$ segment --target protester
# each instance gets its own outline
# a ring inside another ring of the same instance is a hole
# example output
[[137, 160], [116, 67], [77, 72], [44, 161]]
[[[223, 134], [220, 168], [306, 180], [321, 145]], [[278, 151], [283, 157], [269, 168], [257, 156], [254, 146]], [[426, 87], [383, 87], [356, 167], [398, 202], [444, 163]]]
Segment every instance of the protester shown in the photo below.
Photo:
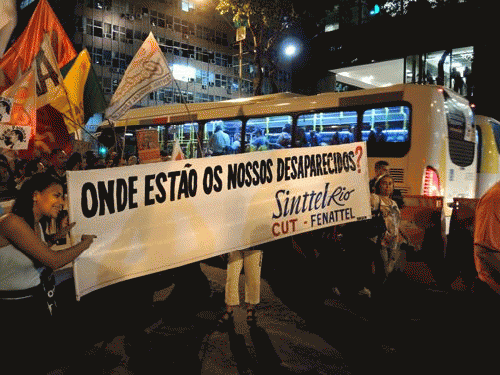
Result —
[[77, 152], [74, 152], [68, 159], [66, 163], [66, 170], [76, 171], [79, 170], [83, 169], [82, 165], [83, 161], [81, 154]]
[[494, 293], [500, 295], [500, 234], [499, 230], [500, 226], [500, 182], [497, 182], [482, 196], [477, 205], [475, 214], [474, 237], [474, 258], [479, 280], [483, 283], [478, 283], [478, 288], [482, 289], [486, 291], [495, 298]]
[[28, 161], [25, 159], [20, 159], [15, 162], [14, 176], [16, 187], [20, 181], [24, 180], [25, 176], [25, 172]]
[[[49, 243], [42, 236], [41, 222], [47, 219], [57, 217], [64, 204], [62, 183], [50, 173], [39, 173], [23, 183], [11, 212], [0, 217], [0, 309], [3, 321], [2, 336], [3, 343], [9, 343], [3, 347], [4, 367], [12, 369], [16, 369], [18, 373], [39, 373], [44, 366], [50, 365], [47, 361], [55, 357], [50, 344], [57, 329], [57, 307], [53, 271], [69, 263], [92, 245], [95, 235], [82, 235], [81, 242], [64, 250], [52, 251]], [[55, 236], [65, 236], [71, 225]], [[23, 370], [25, 366], [35, 368], [37, 372], [32, 368]]]
[[369, 181], [370, 191], [372, 193], [374, 193], [375, 182], [383, 175], [389, 173], [389, 163], [384, 160], [380, 160], [375, 163], [374, 169], [375, 171], [375, 176]]
[[83, 162], [85, 171], [86, 170], [91, 170], [97, 168], [98, 160], [96, 156], [93, 151], [90, 150], [85, 152]]
[[[375, 167], [375, 176], [369, 181], [370, 193], [374, 193], [375, 187], [376, 182], [382, 175], [389, 174], [389, 163], [384, 160], [380, 160], [375, 163], [374, 169]], [[400, 209], [404, 206], [404, 202], [402, 193], [400, 189], [394, 189], [391, 197], [398, 205]]]
[[[500, 333], [500, 329], [494, 321], [500, 310], [500, 189], [500, 182], [497, 182], [481, 197], [476, 206], [474, 224], [474, 261], [478, 277], [473, 286], [473, 298], [470, 304], [470, 317], [473, 321], [473, 337], [477, 337], [474, 351], [484, 359], [473, 366], [485, 374], [492, 369], [490, 359], [496, 358], [498, 351], [497, 346], [492, 342], [492, 338], [497, 337]], [[452, 328], [456, 329], [456, 325]]]
[[262, 259], [262, 250], [248, 250], [236, 251], [229, 253], [228, 258], [227, 274], [225, 292], [226, 311], [220, 320], [222, 322], [226, 322], [233, 318], [234, 312], [234, 307], [240, 305], [239, 292], [239, 283], [241, 270], [244, 266], [245, 280], [245, 301], [247, 305], [247, 321], [250, 325], [256, 322], [255, 311], [255, 306], [260, 303], [260, 286]]
[[115, 151], [112, 152], [111, 151], [106, 159], [106, 160], [105, 164], [107, 168], [115, 167], [119, 166], [121, 158], [121, 154]]
[[66, 180], [66, 169], [67, 155], [65, 151], [59, 148], [54, 148], [51, 152], [49, 156], [49, 161], [50, 165], [47, 169], [47, 171], [63, 181], [65, 184]]
[[3, 200], [12, 198], [15, 194], [16, 189], [15, 188], [16, 184], [15, 182], [14, 175], [8, 163], [4, 159], [0, 159], [0, 196]]
[[390, 175], [384, 174], [375, 182], [374, 189], [374, 194], [371, 195], [372, 210], [380, 210], [385, 222], [386, 230], [379, 240], [381, 245], [380, 252], [382, 259], [386, 278], [392, 273], [400, 255], [400, 246], [403, 241], [403, 238], [400, 232], [400, 228], [401, 214], [397, 203], [392, 198], [394, 190], [394, 181]]
[[128, 158], [127, 163], [127, 165], [134, 165], [139, 164], [137, 156], [133, 155], [132, 155]]

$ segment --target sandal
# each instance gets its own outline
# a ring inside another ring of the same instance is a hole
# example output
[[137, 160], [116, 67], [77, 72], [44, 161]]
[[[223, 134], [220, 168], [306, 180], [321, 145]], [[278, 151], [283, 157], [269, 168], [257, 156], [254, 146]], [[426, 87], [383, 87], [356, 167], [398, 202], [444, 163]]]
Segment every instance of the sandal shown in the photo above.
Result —
[[256, 323], [255, 309], [252, 308], [247, 310], [247, 321], [249, 324], [253, 324]]

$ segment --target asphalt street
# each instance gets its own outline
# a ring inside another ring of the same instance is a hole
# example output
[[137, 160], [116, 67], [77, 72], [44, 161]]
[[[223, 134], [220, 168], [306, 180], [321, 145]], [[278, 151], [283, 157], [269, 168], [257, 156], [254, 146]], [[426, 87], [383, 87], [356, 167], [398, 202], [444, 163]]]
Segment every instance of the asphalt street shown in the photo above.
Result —
[[242, 307], [236, 310], [234, 322], [223, 324], [217, 322], [223, 309], [225, 277], [224, 263], [219, 261], [192, 265], [174, 274], [167, 273], [125, 282], [94, 292], [77, 302], [71, 300], [71, 279], [61, 285], [61, 296], [65, 296], [61, 308], [72, 321], [66, 325], [65, 354], [58, 355], [50, 374], [261, 374], [407, 374], [476, 373], [473, 322], [467, 317], [470, 305], [470, 293], [439, 289], [428, 266], [420, 262], [408, 263], [403, 271], [397, 271], [381, 292], [371, 296], [336, 294], [333, 285], [318, 285], [314, 277], [316, 262], [302, 264], [302, 274], [297, 274], [295, 281], [283, 279], [263, 264], [262, 301], [258, 308], [256, 326], [249, 326], [246, 321], [246, 312]]

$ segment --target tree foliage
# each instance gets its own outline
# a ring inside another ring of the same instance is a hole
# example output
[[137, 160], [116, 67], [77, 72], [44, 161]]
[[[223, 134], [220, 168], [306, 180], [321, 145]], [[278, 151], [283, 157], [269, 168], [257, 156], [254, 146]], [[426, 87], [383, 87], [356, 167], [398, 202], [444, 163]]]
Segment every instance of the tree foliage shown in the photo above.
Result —
[[287, 30], [291, 28], [298, 19], [298, 17], [294, 10], [293, 2], [285, 0], [219, 0], [216, 9], [221, 15], [230, 16], [235, 27], [246, 26], [250, 33], [253, 44], [254, 61], [256, 69], [256, 76], [254, 86], [254, 95], [262, 95], [262, 90], [263, 74], [262, 69], [264, 61], [270, 66], [271, 76], [276, 69], [275, 59], [273, 53], [273, 48]]

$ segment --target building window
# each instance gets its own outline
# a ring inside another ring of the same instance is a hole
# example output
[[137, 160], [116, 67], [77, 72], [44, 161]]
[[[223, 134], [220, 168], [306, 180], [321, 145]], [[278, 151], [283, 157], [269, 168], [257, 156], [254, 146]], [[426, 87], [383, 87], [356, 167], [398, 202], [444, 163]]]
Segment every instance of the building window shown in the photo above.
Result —
[[104, 93], [108, 93], [108, 94], [112, 92], [112, 88], [111, 79], [110, 77], [103, 77], [103, 87]]
[[157, 11], [151, 11], [150, 16], [150, 25], [154, 27], [158, 25]]
[[193, 0], [181, 0], [181, 9], [186, 12], [188, 12], [193, 9], [195, 8], [195, 4]]
[[110, 39], [112, 38], [112, 25], [108, 23], [104, 23], [104, 27], [103, 29], [104, 33], [104, 37]]
[[165, 16], [163, 13], [158, 12], [158, 26], [164, 28], [166, 27]]
[[131, 44], [133, 43], [134, 35], [133, 30], [129, 29], [126, 29], [126, 34], [127, 42]]
[[103, 50], [102, 53], [103, 64], [110, 67], [112, 59], [111, 51], [109, 50]]
[[92, 35], [98, 37], [103, 37], [103, 23], [102, 21], [94, 20], [90, 18], [85, 18], [84, 16], [84, 20], [86, 20], [86, 32], [88, 35]]
[[204, 37], [204, 30], [203, 26], [199, 25], [196, 25], [196, 37], [200, 39], [203, 39]]
[[118, 41], [126, 42], [126, 40], [125, 27], [121, 27], [117, 25], [113, 25], [113, 29], [112, 38], [113, 40]]
[[112, 81], [112, 92], [115, 92], [117, 90], [119, 83], [119, 79], [117, 78], [113, 78]]
[[175, 17], [173, 19], [173, 27], [174, 31], [179, 32], [181, 32], [181, 20], [179, 18]]
[[173, 50], [173, 54], [176, 56], [180, 56], [181, 53], [180, 42], [174, 41], [173, 44], [174, 48]]
[[93, 63], [97, 65], [103, 65], [102, 50], [101, 48], [93, 48], [91, 54]]

